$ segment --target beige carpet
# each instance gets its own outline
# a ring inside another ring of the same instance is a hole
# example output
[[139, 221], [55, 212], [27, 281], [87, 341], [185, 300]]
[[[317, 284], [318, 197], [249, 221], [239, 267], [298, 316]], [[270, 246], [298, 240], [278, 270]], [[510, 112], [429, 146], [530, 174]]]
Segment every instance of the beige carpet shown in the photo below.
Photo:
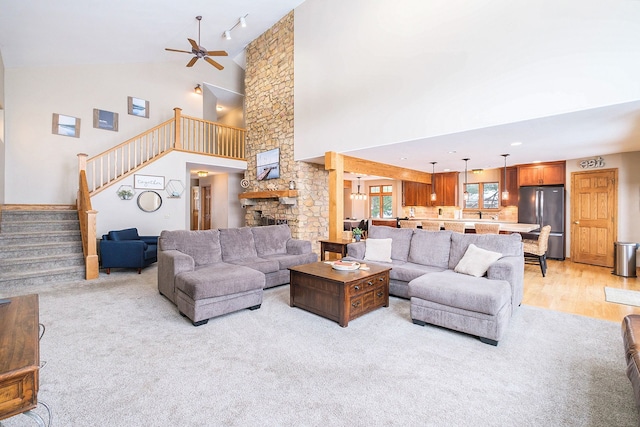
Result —
[[615, 288], [607, 287], [604, 288], [605, 294], [605, 301], [610, 302], [621, 304], [637, 306], [640, 306], [640, 292], [631, 290]]
[[[411, 324], [408, 301], [391, 297], [390, 306], [356, 319], [343, 329], [336, 323], [288, 305], [288, 285], [266, 291], [262, 308], [254, 311], [245, 310], [212, 320], [206, 325], [195, 328], [156, 290], [155, 265], [138, 275], [133, 271], [113, 271], [110, 277], [102, 274], [99, 280], [52, 287], [1, 290], [0, 297], [32, 292], [40, 293], [40, 319], [47, 329], [41, 341], [41, 358], [48, 363], [41, 371], [39, 398], [54, 409], [54, 426], [145, 426], [611, 426], [637, 426], [638, 420], [632, 389], [626, 375], [619, 324], [525, 306], [518, 310], [498, 348], [481, 343], [477, 338], [436, 327], [421, 327]], [[34, 426], [33, 420], [20, 416], [0, 422], [5, 427]]]

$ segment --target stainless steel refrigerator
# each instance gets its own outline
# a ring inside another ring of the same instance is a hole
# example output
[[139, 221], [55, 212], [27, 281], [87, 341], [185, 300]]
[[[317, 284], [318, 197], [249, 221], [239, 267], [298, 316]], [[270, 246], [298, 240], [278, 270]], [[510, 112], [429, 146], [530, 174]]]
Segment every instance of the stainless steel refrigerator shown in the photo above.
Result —
[[[547, 225], [551, 225], [551, 233], [549, 239], [547, 254], [547, 258], [565, 260], [565, 193], [564, 186], [528, 186], [519, 188], [518, 211], [518, 223], [534, 223], [542, 226]], [[534, 232], [523, 234], [523, 238], [530, 238], [537, 239], [539, 235], [539, 230]]]

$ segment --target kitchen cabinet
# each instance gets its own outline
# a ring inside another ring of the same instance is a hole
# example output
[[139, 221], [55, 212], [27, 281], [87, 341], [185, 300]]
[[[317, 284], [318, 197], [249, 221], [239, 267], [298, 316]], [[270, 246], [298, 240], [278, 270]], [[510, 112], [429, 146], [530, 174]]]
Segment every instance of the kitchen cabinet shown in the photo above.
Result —
[[403, 181], [403, 206], [428, 206], [428, 202], [430, 195], [430, 191], [431, 186], [428, 184], [416, 182], [407, 181]]
[[547, 185], [565, 185], [565, 161], [561, 162], [552, 162], [536, 164], [520, 165], [518, 167], [518, 186], [524, 186]]
[[507, 167], [506, 176], [506, 187], [504, 180], [504, 172], [500, 175], [501, 183], [501, 191], [503, 191], [505, 187], [509, 193], [509, 197], [505, 200], [501, 200], [502, 206], [518, 206], [518, 170], [517, 166]]
[[436, 173], [431, 181], [436, 194], [436, 201], [431, 201], [430, 196], [431, 190], [429, 190], [428, 199], [429, 206], [458, 206], [458, 184], [459, 172], [447, 172], [443, 173]]

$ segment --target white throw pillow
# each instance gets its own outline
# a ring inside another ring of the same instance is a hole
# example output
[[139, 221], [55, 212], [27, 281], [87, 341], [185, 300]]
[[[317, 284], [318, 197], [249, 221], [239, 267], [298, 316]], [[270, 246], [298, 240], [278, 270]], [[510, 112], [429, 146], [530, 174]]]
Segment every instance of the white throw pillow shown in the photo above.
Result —
[[470, 244], [463, 257], [459, 262], [454, 269], [455, 272], [480, 277], [484, 275], [492, 264], [502, 257], [502, 254], [480, 248], [472, 244]]
[[388, 262], [392, 262], [391, 256], [392, 240], [391, 238], [379, 239], [375, 239], [369, 238], [365, 240], [366, 246], [364, 260], [371, 261]]

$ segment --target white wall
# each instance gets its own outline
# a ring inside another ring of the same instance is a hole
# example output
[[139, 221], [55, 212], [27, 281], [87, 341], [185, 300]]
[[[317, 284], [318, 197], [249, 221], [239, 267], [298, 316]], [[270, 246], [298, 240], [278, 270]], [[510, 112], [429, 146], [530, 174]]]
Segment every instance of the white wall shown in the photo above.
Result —
[[[225, 70], [220, 71], [203, 62], [191, 68], [186, 68], [183, 61], [147, 64], [82, 65], [69, 67], [17, 68], [5, 69], [5, 114], [6, 148], [5, 177], [5, 203], [71, 204], [75, 202], [77, 187], [77, 152], [93, 156], [173, 117], [173, 108], [179, 107], [186, 116], [203, 117], [202, 96], [194, 93], [193, 88], [198, 82], [208, 81], [237, 92], [242, 89], [244, 72], [231, 59], [223, 58]], [[53, 112], [81, 118], [80, 139], [52, 134], [52, 116]], [[93, 108], [119, 113], [119, 131], [115, 132], [92, 128]], [[150, 101], [150, 119], [142, 118], [127, 114], [127, 95]]]
[[5, 189], [4, 191], [6, 177], [5, 162], [5, 128], [4, 95], [4, 66], [1, 52], [0, 54], [0, 204], [4, 204], [5, 194]]
[[640, 2], [624, 0], [545, 0], [512, 2], [503, 0], [470, 1], [466, 0], [349, 0], [306, 0], [295, 11], [295, 160], [321, 158], [326, 151], [342, 151], [382, 145], [632, 101], [640, 98]]
[[[125, 178], [118, 184], [99, 193], [92, 198], [92, 208], [98, 211], [97, 220], [97, 233], [99, 237], [111, 230], [115, 230], [133, 227], [137, 227], [140, 235], [158, 235], [163, 230], [190, 229], [190, 162], [200, 160], [200, 162], [210, 161], [209, 156], [196, 156], [182, 152], [172, 152], [142, 169], [138, 174], [161, 176], [165, 177], [165, 183], [172, 179], [181, 180], [186, 189], [180, 198], [169, 198], [167, 193], [163, 190], [156, 190], [162, 198], [163, 202], [159, 210], [149, 213], [139, 209], [136, 202], [139, 195], [144, 190], [135, 189], [136, 193], [132, 200], [120, 200], [115, 193], [120, 185], [133, 185], [133, 176]], [[246, 162], [242, 161], [225, 159], [216, 159], [218, 165], [229, 170], [237, 170], [237, 173], [228, 174], [234, 176], [246, 169]], [[227, 203], [225, 199], [220, 203]], [[240, 188], [237, 182], [235, 187]], [[216, 175], [221, 177], [226, 175]]]

